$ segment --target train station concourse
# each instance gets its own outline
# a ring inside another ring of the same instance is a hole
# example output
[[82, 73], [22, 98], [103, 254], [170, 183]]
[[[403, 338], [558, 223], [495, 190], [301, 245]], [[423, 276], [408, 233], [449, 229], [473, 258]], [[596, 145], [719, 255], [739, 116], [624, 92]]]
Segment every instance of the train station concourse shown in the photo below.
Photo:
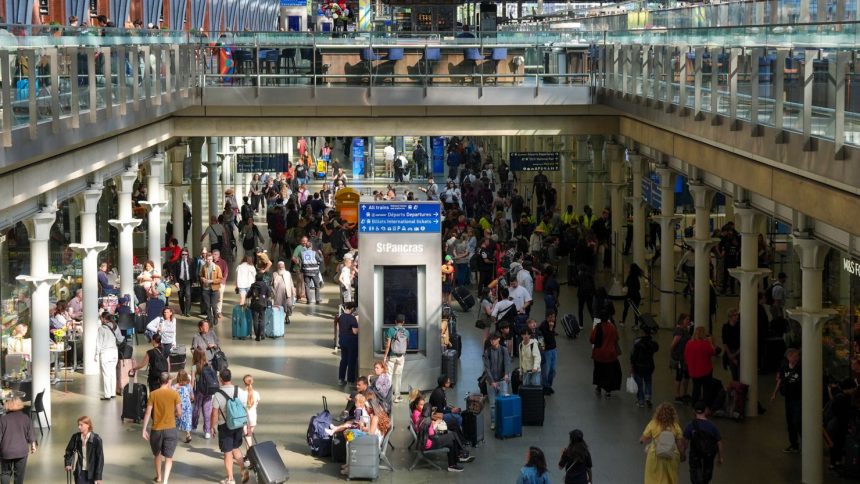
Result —
[[10, 0], [0, 7], [0, 443], [0, 482], [328, 482], [368, 479], [380, 482], [669, 483], [840, 483], [860, 480], [860, 168], [857, 75], [857, 4], [840, 0], [618, 3], [239, 0], [52, 2]]

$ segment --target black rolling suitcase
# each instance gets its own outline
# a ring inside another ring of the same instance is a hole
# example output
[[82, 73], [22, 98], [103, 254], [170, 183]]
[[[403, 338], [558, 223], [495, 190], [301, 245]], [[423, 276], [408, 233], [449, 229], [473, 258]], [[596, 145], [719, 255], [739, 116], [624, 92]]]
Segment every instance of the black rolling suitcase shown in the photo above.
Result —
[[346, 451], [346, 439], [343, 431], [336, 433], [332, 435], [331, 445], [332, 449], [332, 461], [336, 463], [346, 463], [347, 452]]
[[473, 413], [469, 411], [464, 411], [461, 413], [463, 424], [463, 433], [467, 442], [473, 447], [477, 447], [479, 444], [484, 442], [484, 419], [482, 413]]
[[131, 420], [136, 423], [140, 423], [144, 417], [148, 399], [148, 390], [146, 385], [137, 383], [135, 374], [133, 381], [127, 384], [123, 389], [122, 393], [123, 401], [121, 419], [122, 421]]
[[542, 386], [531, 386], [524, 385], [519, 388], [519, 395], [522, 402], [522, 425], [542, 426], [544, 421], [545, 407], [545, 400]]
[[459, 286], [454, 289], [453, 294], [455, 298], [460, 305], [463, 312], [469, 312], [475, 304], [475, 298], [468, 288], [463, 286]]
[[257, 475], [257, 482], [265, 484], [280, 484], [286, 482], [289, 478], [289, 472], [284, 463], [280, 455], [274, 442], [270, 441], [256, 443], [248, 449], [247, 457], [251, 464], [251, 467]]
[[573, 314], [566, 314], [561, 320], [561, 325], [566, 336], [571, 339], [576, 339], [580, 331], [579, 323], [577, 317]]
[[187, 357], [186, 346], [173, 346], [170, 351], [169, 357], [169, 367], [171, 372], [176, 372], [180, 370], [185, 368]]
[[457, 384], [457, 369], [458, 353], [452, 349], [448, 349], [442, 351], [442, 362], [441, 366], [442, 374], [451, 378], [452, 386]]

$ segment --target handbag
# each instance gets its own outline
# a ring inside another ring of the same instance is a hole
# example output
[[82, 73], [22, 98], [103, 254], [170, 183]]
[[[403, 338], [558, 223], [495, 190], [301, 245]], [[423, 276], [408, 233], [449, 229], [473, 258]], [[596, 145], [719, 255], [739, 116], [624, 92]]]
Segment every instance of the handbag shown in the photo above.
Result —
[[638, 392], [638, 386], [635, 381], [634, 377], [632, 375], [627, 377], [626, 384], [626, 389], [628, 393], [633, 394], [637, 394]]

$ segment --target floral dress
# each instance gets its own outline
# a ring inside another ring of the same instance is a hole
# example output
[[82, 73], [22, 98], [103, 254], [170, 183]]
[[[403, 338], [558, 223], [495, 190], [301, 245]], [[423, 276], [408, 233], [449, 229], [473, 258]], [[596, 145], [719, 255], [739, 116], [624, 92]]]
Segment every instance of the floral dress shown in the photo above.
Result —
[[191, 394], [192, 390], [191, 385], [175, 385], [174, 388], [180, 395], [181, 407], [181, 416], [176, 419], [177, 428], [182, 431], [188, 431], [192, 430], [192, 415], [193, 411], [191, 399]]

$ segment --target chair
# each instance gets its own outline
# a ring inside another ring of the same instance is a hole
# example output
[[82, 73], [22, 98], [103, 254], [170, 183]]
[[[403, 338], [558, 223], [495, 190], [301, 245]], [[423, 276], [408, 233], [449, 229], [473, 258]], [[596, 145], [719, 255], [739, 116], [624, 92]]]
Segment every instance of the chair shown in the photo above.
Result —
[[378, 61], [382, 59], [372, 48], [363, 48], [360, 53], [360, 57], [362, 62], [366, 64], [368, 75], [368, 83], [370, 83], [370, 80], [374, 73], [374, 66], [373, 62]]
[[[502, 48], [497, 47], [492, 49], [492, 53], [490, 59], [493, 62], [491, 63], [492, 69], [492, 74], [497, 74], [498, 68], [499, 63], [507, 59], [507, 48], [501, 47]], [[489, 78], [487, 81], [492, 83], [497, 84], [498, 77], [493, 77], [491, 82]]]
[[[391, 48], [388, 50], [388, 54], [384, 63], [385, 67], [385, 73], [388, 73], [389, 67], [392, 76], [390, 80], [393, 85], [396, 82], [396, 78], [394, 76], [396, 73], [396, 63], [404, 58], [404, 48]], [[378, 71], [382, 70], [382, 66], [381, 64], [377, 66]]]
[[41, 420], [41, 414], [45, 414], [45, 418], [46, 424], [49, 430], [51, 429], [50, 422], [47, 415], [43, 402], [43, 397], [46, 390], [43, 390], [39, 393], [38, 393], [32, 405], [28, 407], [28, 413], [31, 419], [35, 415], [37, 419], [39, 425], [40, 431], [40, 435], [43, 436], [44, 435], [43, 428]]
[[281, 66], [287, 74], [294, 74], [297, 72], [296, 63], [295, 59], [296, 59], [298, 49], [294, 48], [286, 48], [281, 50]]
[[[268, 74], [280, 74], [280, 51], [274, 49], [264, 51], [265, 56], [261, 60], [264, 64]], [[267, 85], [273, 81], [275, 85], [279, 84], [279, 78], [267, 78]]]
[[429, 458], [434, 455], [445, 455], [447, 459], [448, 449], [443, 447], [434, 449], [426, 449], [418, 441], [418, 437], [413, 426], [410, 421], [408, 427], [412, 438], [412, 442], [409, 446], [410, 449], [414, 444], [416, 453], [413, 461], [408, 471], [412, 471], [420, 461], [425, 462], [438, 470], [443, 470], [443, 468]]
[[[480, 66], [479, 62], [483, 61], [484, 57], [479, 48], [468, 48], [464, 50], [464, 64], [471, 67], [472, 75], [474, 75]], [[471, 81], [474, 82], [474, 77]]]
[[386, 454], [388, 448], [390, 445], [393, 451], [394, 449], [393, 445], [390, 442], [390, 438], [394, 431], [394, 424], [392, 419], [391, 426], [385, 436], [383, 437], [380, 454], [380, 468], [384, 468], [390, 471], [395, 471], [394, 467], [389, 459]]

